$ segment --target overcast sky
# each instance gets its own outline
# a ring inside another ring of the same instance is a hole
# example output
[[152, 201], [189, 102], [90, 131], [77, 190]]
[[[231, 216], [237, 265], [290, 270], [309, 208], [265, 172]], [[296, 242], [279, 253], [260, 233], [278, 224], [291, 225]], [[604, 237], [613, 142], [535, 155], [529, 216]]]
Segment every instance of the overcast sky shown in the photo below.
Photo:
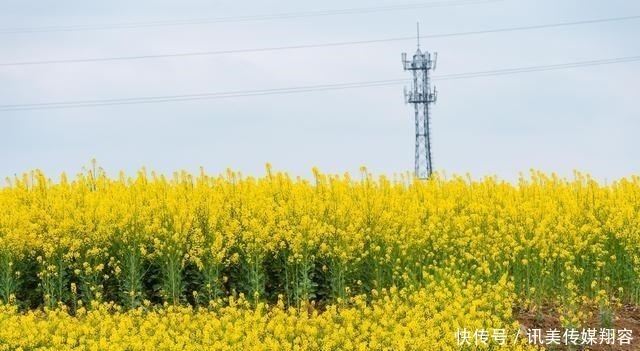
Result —
[[[227, 167], [252, 175], [262, 175], [266, 161], [278, 169], [307, 177], [313, 165], [328, 173], [356, 172], [362, 164], [378, 175], [412, 171], [414, 150], [413, 109], [403, 102], [402, 85], [391, 86], [225, 99], [133, 105], [23, 111], [0, 111], [0, 174], [2, 178], [37, 168], [56, 178], [62, 170], [74, 175], [93, 158], [112, 175], [122, 169], [131, 175], [142, 166], [165, 173], [183, 169], [196, 172], [201, 165], [211, 173], [223, 172]], [[640, 62], [621, 64], [461, 80], [435, 81], [440, 94], [432, 119], [434, 168], [448, 174], [469, 172], [475, 177], [494, 175], [511, 180], [533, 168], [569, 176], [574, 168], [608, 181], [640, 172], [640, 106]], [[419, 20], [424, 35], [635, 15], [640, 15], [640, 2], [631, 0], [505, 0], [478, 4], [371, 13], [195, 25], [84, 31], [49, 31], [33, 33], [0, 33], [0, 63], [238, 49], [412, 36]], [[223, 55], [101, 62], [0, 67], [0, 105], [188, 94], [407, 78], [400, 61], [401, 52], [415, 52], [415, 41], [400, 41], [365, 45]], [[422, 47], [438, 53], [437, 75], [640, 55], [640, 19], [569, 27], [455, 37], [422, 39]], [[206, 1], [202, 0], [68, 1], [3, 0], [0, 4], [0, 31], [14, 28], [161, 21], [342, 9], [413, 3], [387, 0], [321, 1]]]

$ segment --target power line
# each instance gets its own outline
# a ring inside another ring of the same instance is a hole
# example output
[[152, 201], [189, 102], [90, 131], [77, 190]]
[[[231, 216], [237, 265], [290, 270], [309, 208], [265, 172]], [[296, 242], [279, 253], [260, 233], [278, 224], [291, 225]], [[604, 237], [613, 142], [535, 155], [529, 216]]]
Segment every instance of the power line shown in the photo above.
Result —
[[[407, 84], [408, 79], [391, 79], [385, 80], [329, 84], [255, 90], [245, 90], [211, 93], [145, 97], [91, 100], [22, 104], [0, 105], [0, 112], [48, 109], [59, 109], [118, 105], [141, 104], [184, 101], [218, 99], [229, 98], [298, 93], [373, 87]], [[433, 76], [434, 80], [439, 81], [464, 79], [508, 75], [535, 72], [567, 69], [591, 66], [615, 64], [640, 61], [640, 56], [630, 56], [595, 60], [571, 62], [567, 63], [547, 65], [529, 66], [514, 68], [471, 72]]]
[[522, 67], [516, 68], [471, 72], [456, 74], [451, 74], [440, 76], [434, 76], [434, 79], [439, 80], [452, 80], [485, 77], [507, 75], [523, 73], [559, 70], [591, 66], [605, 65], [640, 61], [640, 56], [631, 56], [627, 57], [622, 57], [596, 60], [582, 61], [558, 64]]
[[[256, 48], [237, 49], [213, 51], [207, 51], [161, 54], [93, 58], [29, 61], [0, 63], [0, 67], [23, 66], [55, 64], [87, 63], [117, 61], [169, 58], [201, 56], [209, 56], [231, 54], [249, 53], [316, 48], [360, 45], [390, 42], [415, 40], [415, 37], [396, 37], [392, 38], [388, 38], [354, 41], [350, 41], [283, 46]], [[428, 35], [422, 35], [421, 38], [435, 38], [454, 37], [475, 35], [495, 33], [517, 31], [522, 31], [570, 26], [623, 21], [640, 19], [640, 14], [635, 16], [615, 17], [547, 24], [522, 26], [493, 29], [436, 34]]]
[[382, 12], [411, 10], [425, 8], [450, 7], [483, 4], [503, 1], [505, 0], [445, 0], [439, 1], [382, 6], [313, 11], [291, 12], [259, 15], [190, 19], [180, 20], [137, 22], [102, 24], [76, 25], [9, 28], [0, 29], [0, 34], [37, 33], [44, 32], [89, 31], [119, 29], [128, 29], [173, 26], [198, 25], [205, 24], [243, 22], [318, 17], [342, 15], [374, 13]]
[[406, 79], [394, 79], [390, 80], [386, 80], [359, 82], [328, 84], [305, 86], [266, 89], [258, 90], [245, 90], [224, 92], [210, 93], [190, 94], [150, 97], [128, 98], [89, 100], [61, 102], [6, 105], [0, 105], [0, 111], [7, 109], [20, 109], [24, 107], [47, 108], [52, 107], [56, 108], [63, 107], [70, 107], [66, 105], [83, 104], [78, 107], [89, 106], [100, 106], [104, 104], [120, 104], [143, 103], [148, 103], [170, 101], [178, 101], [208, 99], [248, 96], [281, 94], [286, 93], [329, 90], [344, 89], [355, 87], [381, 86], [397, 84], [406, 82]]

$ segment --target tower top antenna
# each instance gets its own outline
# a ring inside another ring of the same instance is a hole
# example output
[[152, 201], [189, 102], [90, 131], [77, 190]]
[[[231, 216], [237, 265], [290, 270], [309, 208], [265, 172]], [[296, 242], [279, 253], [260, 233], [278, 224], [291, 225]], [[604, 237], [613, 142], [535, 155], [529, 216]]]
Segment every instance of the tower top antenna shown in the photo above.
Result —
[[420, 46], [420, 31], [419, 22], [416, 23], [417, 35], [417, 47], [419, 50]]

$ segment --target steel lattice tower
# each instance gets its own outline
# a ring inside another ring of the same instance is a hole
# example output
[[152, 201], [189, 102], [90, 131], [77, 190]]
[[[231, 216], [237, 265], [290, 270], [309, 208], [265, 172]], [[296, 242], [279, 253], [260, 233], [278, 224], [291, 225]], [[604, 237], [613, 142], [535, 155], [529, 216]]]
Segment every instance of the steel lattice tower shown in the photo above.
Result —
[[435, 88], [431, 89], [430, 84], [430, 71], [436, 69], [437, 53], [432, 54], [425, 51], [424, 53], [420, 50], [419, 35], [419, 26], [417, 39], [418, 39], [417, 50], [410, 61], [407, 58], [407, 54], [403, 52], [402, 57], [403, 66], [405, 71], [411, 71], [413, 80], [410, 92], [405, 89], [405, 102], [414, 105], [415, 111], [415, 174], [418, 179], [426, 179], [432, 175], [432, 157], [430, 127], [430, 122], [431, 112], [430, 105], [436, 102], [437, 98], [437, 92]]

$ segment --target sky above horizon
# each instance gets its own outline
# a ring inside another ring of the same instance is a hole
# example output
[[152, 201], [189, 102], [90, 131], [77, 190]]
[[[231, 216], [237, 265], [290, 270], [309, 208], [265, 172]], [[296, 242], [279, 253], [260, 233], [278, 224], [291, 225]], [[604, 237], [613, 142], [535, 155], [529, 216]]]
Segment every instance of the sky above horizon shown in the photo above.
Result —
[[[228, 50], [413, 36], [418, 20], [425, 35], [640, 15], [640, 2], [581, 0], [501, 0], [454, 6], [340, 15], [121, 29], [6, 33], [14, 28], [164, 21], [360, 8], [416, 3], [420, 1], [363, 0], [314, 2], [283, 1], [110, 1], [106, 2], [6, 0], [0, 4], [0, 105], [206, 93], [407, 78], [399, 54], [415, 51], [415, 41], [394, 41], [361, 45], [139, 60], [10, 66], [1, 64], [14, 62]], [[54, 177], [63, 172], [75, 174], [94, 159], [112, 175], [121, 170], [132, 175], [141, 167], [167, 174], [183, 169], [196, 173], [201, 166], [210, 173], [222, 173], [227, 167], [249, 175], [262, 175], [267, 161], [276, 169], [307, 177], [314, 166], [327, 173], [357, 173], [361, 165], [376, 174], [404, 173], [413, 169], [414, 138], [413, 107], [403, 103], [403, 85], [377, 87], [180, 102], [0, 112], [0, 179], [37, 168]], [[640, 172], [640, 107], [640, 61], [618, 64], [470, 79], [434, 81], [440, 94], [432, 118], [434, 169], [449, 174], [493, 175], [512, 180], [533, 168], [570, 177], [574, 169], [592, 174], [596, 179], [609, 181]], [[640, 19], [624, 21], [456, 37], [422, 38], [421, 48], [439, 53], [435, 76], [450, 74], [623, 57], [640, 55]]]

